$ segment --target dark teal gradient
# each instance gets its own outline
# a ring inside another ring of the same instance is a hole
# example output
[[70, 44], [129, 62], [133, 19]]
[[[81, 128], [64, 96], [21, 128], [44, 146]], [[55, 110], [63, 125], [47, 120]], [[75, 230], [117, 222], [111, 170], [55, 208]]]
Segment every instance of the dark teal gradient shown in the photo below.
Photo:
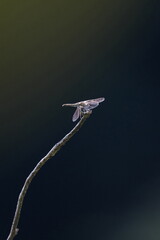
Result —
[[160, 5], [158, 1], [147, 0], [143, 1], [124, 0], [106, 1], [91, 0], [81, 1], [7, 1], [1, 0], [0, 5], [0, 106], [1, 113], [0, 122], [0, 131], [1, 159], [0, 163], [1, 189], [0, 220], [1, 226], [0, 239], [5, 239], [9, 230], [19, 192], [26, 177], [36, 164], [50, 149], [57, 142], [74, 126], [71, 120], [73, 109], [61, 108], [62, 103], [79, 101], [99, 97], [105, 97], [106, 101], [93, 111], [92, 115], [81, 130], [63, 149], [56, 157], [47, 164], [33, 182], [25, 200], [19, 227], [20, 231], [16, 239], [48, 239], [65, 240], [69, 239], [116, 240], [144, 240], [159, 240], [160, 236], [159, 202], [160, 198], [159, 189], [160, 176], [159, 126], [160, 119], [159, 108], [159, 41]]

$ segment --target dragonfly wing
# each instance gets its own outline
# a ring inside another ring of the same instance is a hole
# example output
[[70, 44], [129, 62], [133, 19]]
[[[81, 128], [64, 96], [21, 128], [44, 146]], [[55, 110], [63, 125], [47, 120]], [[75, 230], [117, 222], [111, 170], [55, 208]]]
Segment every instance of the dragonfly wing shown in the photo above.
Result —
[[104, 101], [106, 99], [103, 97], [95, 99], [92, 100], [95, 101], [99, 103]]
[[104, 101], [106, 99], [104, 98], [96, 98], [98, 99], [94, 99], [86, 101], [86, 105], [85, 109], [88, 110], [96, 108], [99, 104], [99, 103]]
[[99, 104], [99, 103], [95, 101], [91, 101], [86, 107], [87, 109], [85, 110], [89, 109], [88, 110], [96, 108]]
[[77, 106], [77, 108], [73, 115], [72, 120], [74, 123], [80, 116], [80, 110]]

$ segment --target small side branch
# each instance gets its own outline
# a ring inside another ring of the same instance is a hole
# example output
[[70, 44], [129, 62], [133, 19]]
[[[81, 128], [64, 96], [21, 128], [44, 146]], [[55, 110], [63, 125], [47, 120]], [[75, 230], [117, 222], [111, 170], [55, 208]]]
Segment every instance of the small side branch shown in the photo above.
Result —
[[18, 198], [17, 204], [14, 217], [13, 220], [9, 235], [7, 239], [8, 240], [13, 240], [14, 238], [17, 234], [19, 229], [18, 230], [18, 225], [20, 217], [21, 211], [23, 204], [24, 198], [27, 192], [29, 186], [33, 179], [39, 171], [44, 164], [58, 152], [61, 148], [63, 146], [68, 142], [71, 138], [82, 126], [91, 113], [91, 111], [86, 113], [85, 113], [83, 117], [82, 118], [72, 130], [61, 140], [56, 144], [53, 147], [47, 154], [47, 155], [40, 160], [33, 170], [26, 179]]

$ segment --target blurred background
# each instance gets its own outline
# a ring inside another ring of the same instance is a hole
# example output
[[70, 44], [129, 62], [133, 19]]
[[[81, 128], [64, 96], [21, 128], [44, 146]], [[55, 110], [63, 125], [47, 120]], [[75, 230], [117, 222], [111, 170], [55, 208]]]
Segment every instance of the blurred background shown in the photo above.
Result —
[[159, 124], [160, 120], [159, 105], [160, 100], [159, 91], [159, 84], [160, 1], [150, 0], [98, 0], [64, 1], [54, 0], [38, 1], [34, 0], [22, 1], [0, 0], [0, 109], [1, 113], [0, 122], [0, 150], [1, 154], [0, 169], [0, 239], [7, 239], [15, 209], [18, 196], [26, 177], [38, 162], [51, 148], [57, 142], [76, 125], [71, 120], [74, 109], [60, 107], [63, 103], [72, 102], [101, 97], [105, 97], [106, 101], [102, 103], [93, 112], [82, 128], [61, 150], [58, 154], [45, 165], [33, 181], [26, 196], [23, 207], [19, 224], [19, 232], [16, 238], [26, 240], [32, 239], [81, 240], [129, 240], [160, 240], [160, 171]]

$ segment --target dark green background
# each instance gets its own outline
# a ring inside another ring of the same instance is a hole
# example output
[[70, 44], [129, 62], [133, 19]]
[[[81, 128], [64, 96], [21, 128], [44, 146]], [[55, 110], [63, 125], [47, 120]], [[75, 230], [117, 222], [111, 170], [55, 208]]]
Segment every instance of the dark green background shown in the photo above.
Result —
[[159, 109], [159, 78], [160, 6], [159, 1], [149, 0], [124, 0], [48, 1], [38, 1], [34, 0], [22, 1], [1, 0], [0, 5], [0, 130], [1, 159], [0, 164], [0, 187], [1, 191], [0, 206], [0, 239], [7, 239], [18, 195], [26, 177], [37, 163], [50, 149], [57, 142], [74, 126], [71, 120], [73, 109], [60, 107], [63, 103], [72, 102], [104, 96], [107, 100], [96, 109], [80, 131], [54, 158], [47, 163], [34, 180], [26, 196], [19, 225], [20, 230], [16, 239], [31, 240], [31, 239], [82, 240], [160, 240], [160, 168], [159, 127], [160, 118]]

